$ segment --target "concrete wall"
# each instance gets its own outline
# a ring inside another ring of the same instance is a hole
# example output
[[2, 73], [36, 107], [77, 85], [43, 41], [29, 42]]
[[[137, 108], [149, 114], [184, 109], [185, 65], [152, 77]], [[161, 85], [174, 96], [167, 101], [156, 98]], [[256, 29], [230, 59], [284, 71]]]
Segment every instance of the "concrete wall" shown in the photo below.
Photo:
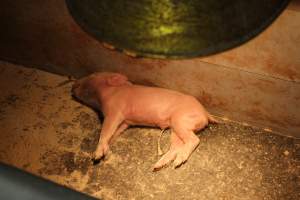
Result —
[[64, 1], [60, 0], [39, 1], [35, 0], [23, 0], [13, 1], [5, 0], [0, 2], [0, 59], [18, 63], [31, 67], [35, 67], [56, 73], [72, 75], [79, 77], [94, 71], [119, 71], [128, 75], [133, 81], [148, 85], [155, 85], [174, 89], [195, 95], [213, 114], [258, 126], [271, 129], [286, 135], [300, 137], [300, 0], [295, 0], [269, 28], [253, 40], [239, 47], [223, 53], [207, 57], [183, 60], [162, 60], [133, 58], [117, 52], [105, 49], [100, 43], [82, 31], [69, 14]]

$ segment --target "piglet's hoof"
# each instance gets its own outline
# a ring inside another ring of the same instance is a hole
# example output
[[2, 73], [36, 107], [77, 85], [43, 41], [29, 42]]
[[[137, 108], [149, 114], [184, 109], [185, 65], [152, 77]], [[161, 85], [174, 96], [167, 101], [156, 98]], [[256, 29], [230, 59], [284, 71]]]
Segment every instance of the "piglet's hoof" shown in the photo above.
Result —
[[96, 165], [100, 163], [102, 159], [103, 158], [98, 159], [92, 158], [91, 160], [93, 163], [93, 165]]
[[99, 164], [103, 159], [104, 161], [104, 157], [105, 157], [102, 153], [100, 156], [96, 154], [98, 153], [95, 152], [92, 157], [91, 161], [93, 162], [93, 165]]
[[92, 160], [94, 166], [95, 165], [96, 165], [103, 161], [104, 161], [108, 160], [111, 154], [111, 151], [107, 150], [108, 151], [104, 154], [100, 154], [100, 156], [97, 156], [95, 152], [94, 154], [91, 160]]
[[94, 156], [93, 154], [91, 161], [92, 159], [93, 165], [96, 165], [103, 161], [107, 160], [106, 155], [101, 154], [103, 155], [100, 156], [97, 156], [94, 152]]

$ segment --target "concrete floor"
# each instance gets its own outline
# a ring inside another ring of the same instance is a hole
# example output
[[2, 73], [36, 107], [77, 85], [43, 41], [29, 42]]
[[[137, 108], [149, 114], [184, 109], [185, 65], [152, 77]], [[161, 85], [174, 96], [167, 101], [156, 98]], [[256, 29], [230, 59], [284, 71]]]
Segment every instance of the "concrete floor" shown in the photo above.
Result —
[[[292, 138], [275, 135], [253, 127], [245, 126], [234, 123], [227, 123], [210, 126], [198, 134], [202, 141], [187, 163], [176, 170], [170, 167], [154, 173], [151, 169], [152, 165], [158, 160], [156, 143], [161, 130], [137, 127], [128, 129], [111, 147], [112, 152], [106, 161], [94, 166], [89, 159], [95, 147], [101, 125], [95, 112], [73, 100], [70, 95], [70, 84], [62, 84], [68, 78], [10, 64], [0, 61], [0, 161], [13, 165], [30, 172], [83, 192], [106, 200], [119, 199], [237, 199], [300, 199], [300, 141]], [[168, 147], [169, 131], [162, 139], [162, 146], [165, 151]]]

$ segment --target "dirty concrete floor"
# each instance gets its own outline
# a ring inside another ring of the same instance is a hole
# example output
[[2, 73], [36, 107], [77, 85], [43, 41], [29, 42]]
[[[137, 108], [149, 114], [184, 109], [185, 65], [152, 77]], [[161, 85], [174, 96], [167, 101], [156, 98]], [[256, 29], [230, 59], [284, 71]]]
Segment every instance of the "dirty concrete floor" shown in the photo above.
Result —
[[[161, 130], [150, 128], [130, 128], [111, 146], [112, 152], [107, 160], [93, 167], [90, 158], [96, 144], [101, 126], [96, 113], [73, 100], [70, 95], [70, 84], [62, 85], [68, 78], [2, 62], [0, 62], [0, 161], [7, 163], [90, 195], [107, 200], [120, 199], [245, 199], [300, 199], [299, 191], [300, 179], [300, 141], [295, 139], [280, 136], [265, 132], [257, 128], [231, 123], [211, 125], [203, 131], [198, 133], [201, 143], [186, 164], [176, 170], [169, 167], [155, 173], [151, 171], [151, 167], [159, 158], [157, 154], [157, 140]], [[169, 131], [164, 136], [161, 143], [165, 152], [168, 147]]]

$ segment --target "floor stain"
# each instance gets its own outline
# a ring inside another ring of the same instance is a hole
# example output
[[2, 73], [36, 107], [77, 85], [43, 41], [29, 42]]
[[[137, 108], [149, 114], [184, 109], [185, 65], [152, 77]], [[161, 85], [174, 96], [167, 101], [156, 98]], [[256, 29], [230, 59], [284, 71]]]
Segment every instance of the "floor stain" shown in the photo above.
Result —
[[[101, 123], [97, 113], [73, 100], [70, 94], [70, 84], [54, 87], [68, 78], [10, 64], [0, 75], [0, 87], [5, 89], [0, 101], [0, 160], [51, 180], [102, 199], [224, 199], [238, 200], [243, 199], [300, 199], [299, 192], [300, 178], [300, 140], [277, 135], [252, 127], [228, 122], [209, 126], [196, 134], [201, 141], [198, 147], [187, 162], [178, 169], [173, 169], [171, 165], [157, 172], [152, 172], [152, 166], [160, 158], [157, 154], [157, 140], [160, 133], [160, 129], [140, 127], [133, 127], [126, 130], [110, 147], [110, 154], [106, 160], [102, 161], [97, 165], [92, 165], [91, 156], [96, 147], [100, 135]], [[165, 131], [161, 143], [164, 152], [168, 151], [170, 131]], [[12, 88], [5, 86], [9, 84]]]

